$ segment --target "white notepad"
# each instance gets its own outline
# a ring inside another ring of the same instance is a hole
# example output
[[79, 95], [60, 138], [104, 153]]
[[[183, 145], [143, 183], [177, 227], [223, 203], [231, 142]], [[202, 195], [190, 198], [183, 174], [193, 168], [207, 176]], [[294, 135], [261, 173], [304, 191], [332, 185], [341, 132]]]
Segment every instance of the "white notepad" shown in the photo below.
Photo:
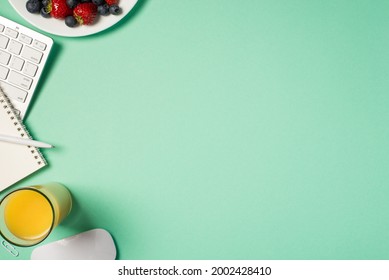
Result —
[[[38, 170], [47, 165], [46, 161], [38, 149], [34, 147], [4, 142], [0, 141], [0, 191], [1, 191]], [[19, 117], [14, 112], [11, 104], [0, 88], [0, 134], [25, 138], [31, 138], [28, 132]]]

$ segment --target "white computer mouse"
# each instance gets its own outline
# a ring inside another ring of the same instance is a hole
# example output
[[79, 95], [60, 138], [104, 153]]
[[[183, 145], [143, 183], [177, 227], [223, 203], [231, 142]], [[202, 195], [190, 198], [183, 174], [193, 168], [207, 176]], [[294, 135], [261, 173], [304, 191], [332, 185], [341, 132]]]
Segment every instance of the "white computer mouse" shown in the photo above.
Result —
[[112, 237], [109, 232], [103, 229], [94, 229], [47, 244], [36, 248], [32, 251], [31, 258], [33, 260], [114, 260], [116, 257], [116, 248]]

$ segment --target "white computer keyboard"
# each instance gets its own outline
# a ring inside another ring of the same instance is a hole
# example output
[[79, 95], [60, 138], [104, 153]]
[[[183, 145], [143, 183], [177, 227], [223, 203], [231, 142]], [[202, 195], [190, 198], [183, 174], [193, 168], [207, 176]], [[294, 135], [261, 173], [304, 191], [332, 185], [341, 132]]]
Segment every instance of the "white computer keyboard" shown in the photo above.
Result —
[[10, 20], [0, 16], [0, 86], [9, 98], [22, 118], [24, 118], [39, 80], [53, 44], [53, 39]]

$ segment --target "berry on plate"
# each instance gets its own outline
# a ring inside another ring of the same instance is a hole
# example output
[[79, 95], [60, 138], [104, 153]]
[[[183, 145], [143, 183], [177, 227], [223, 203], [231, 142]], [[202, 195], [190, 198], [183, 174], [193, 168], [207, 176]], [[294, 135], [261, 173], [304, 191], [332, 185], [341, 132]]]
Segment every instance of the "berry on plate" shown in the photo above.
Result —
[[105, 3], [105, 0], [92, 0], [92, 3], [96, 5], [97, 6], [99, 6]]
[[49, 10], [52, 17], [59, 19], [63, 19], [70, 15], [72, 15], [72, 9], [68, 7], [67, 3], [66, 5], [66, 0], [51, 0], [51, 3], [48, 4], [48, 12]]
[[76, 19], [72, 16], [67, 16], [65, 19], [65, 24], [69, 27], [74, 27], [78, 25], [78, 23]]
[[118, 0], [105, 0], [105, 2], [109, 5], [114, 5], [118, 4]]
[[119, 6], [119, 0], [25, 0], [26, 2], [25, 8], [31, 13], [38, 14], [45, 18], [53, 17], [53, 18], [62, 20], [68, 27], [75, 27], [81, 25], [91, 25], [96, 22], [97, 15], [98, 16], [118, 15], [122, 13], [122, 9]]
[[112, 4], [114, 5], [111, 5], [109, 9], [111, 14], [115, 15], [119, 15], [121, 12], [121, 8], [116, 4]]
[[77, 5], [79, 2], [79, 0], [66, 0], [66, 2], [69, 8], [70, 7], [72, 9], [77, 6]]
[[76, 6], [73, 11], [73, 15], [74, 17], [80, 25], [88, 25], [93, 24], [96, 18], [97, 14], [97, 7], [95, 4], [88, 2], [84, 3], [81, 3]]
[[26, 3], [26, 9], [31, 13], [39, 13], [41, 8], [41, 2], [38, 0], [28, 0]]
[[41, 16], [45, 18], [49, 18], [51, 17], [50, 13], [47, 8], [47, 6], [46, 8], [45, 6], [41, 8], [40, 12]]
[[101, 4], [103, 5], [99, 5], [97, 10], [99, 14], [105, 16], [110, 14], [110, 8], [108, 4]]

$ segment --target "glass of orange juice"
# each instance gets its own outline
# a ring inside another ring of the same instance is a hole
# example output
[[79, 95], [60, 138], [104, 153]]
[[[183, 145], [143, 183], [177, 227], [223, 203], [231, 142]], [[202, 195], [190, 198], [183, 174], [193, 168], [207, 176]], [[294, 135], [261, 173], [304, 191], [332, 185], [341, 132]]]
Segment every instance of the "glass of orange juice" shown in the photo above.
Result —
[[0, 234], [9, 242], [15, 245], [24, 247], [35, 245], [43, 241], [60, 222], [70, 213], [72, 205], [72, 200], [70, 192], [66, 187], [59, 183], [52, 182], [45, 184], [37, 185], [21, 188], [11, 192], [4, 197], [0, 203]]

